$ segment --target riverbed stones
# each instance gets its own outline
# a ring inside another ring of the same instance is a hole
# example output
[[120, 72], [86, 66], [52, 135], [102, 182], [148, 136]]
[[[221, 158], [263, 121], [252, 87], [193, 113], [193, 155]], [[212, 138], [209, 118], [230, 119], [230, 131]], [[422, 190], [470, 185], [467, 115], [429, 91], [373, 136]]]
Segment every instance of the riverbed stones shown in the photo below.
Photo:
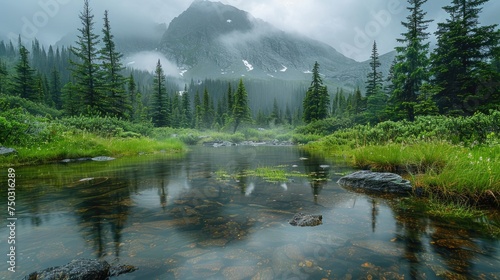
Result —
[[293, 217], [289, 222], [291, 225], [296, 226], [306, 227], [306, 226], [310, 227], [317, 226], [322, 224], [322, 215], [307, 215], [302, 213], [298, 213], [293, 216]]
[[10, 155], [18, 153], [17, 152], [16, 150], [12, 148], [8, 148], [6, 147], [0, 146], [0, 156], [6, 156]]
[[84, 279], [103, 280], [107, 279], [111, 276], [117, 276], [124, 273], [128, 273], [136, 270], [136, 267], [128, 265], [120, 265], [112, 268], [106, 261], [100, 261], [92, 259], [76, 259], [65, 265], [57, 267], [48, 268], [41, 271], [34, 272], [23, 278], [23, 280], [67, 279]]
[[400, 194], [407, 194], [412, 191], [412, 187], [409, 181], [404, 179], [399, 175], [392, 173], [385, 173], [375, 172], [365, 170], [359, 171], [343, 177], [338, 180], [338, 184], [343, 187], [350, 188], [356, 190], [371, 192], [389, 193]]

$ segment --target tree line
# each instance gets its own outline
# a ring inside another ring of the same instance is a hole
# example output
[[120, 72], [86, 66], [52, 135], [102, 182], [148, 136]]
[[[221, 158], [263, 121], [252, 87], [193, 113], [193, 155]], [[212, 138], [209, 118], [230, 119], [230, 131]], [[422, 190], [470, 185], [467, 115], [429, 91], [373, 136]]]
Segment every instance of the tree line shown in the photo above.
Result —
[[[238, 127], [242, 121], [253, 122], [253, 115], [250, 106], [259, 107], [257, 118], [258, 124], [263, 126], [273, 123], [278, 125], [292, 123], [290, 106], [286, 102], [286, 114], [276, 100], [271, 112], [264, 101], [257, 100], [251, 105], [242, 80], [236, 86], [226, 81], [217, 80], [193, 81], [181, 91], [178, 90], [178, 84], [167, 79], [159, 60], [154, 74], [124, 68], [122, 61], [123, 55], [117, 51], [112, 32], [108, 11], [104, 11], [104, 23], [101, 34], [95, 31], [94, 16], [88, 1], [84, 1], [84, 7], [79, 16], [81, 24], [77, 41], [73, 47], [60, 49], [50, 46], [48, 52], [36, 40], [32, 43], [31, 54], [20, 39], [17, 48], [11, 43], [0, 42], [0, 58], [7, 58], [0, 62], [0, 94], [11, 94], [61, 110], [68, 116], [80, 115], [95, 116], [109, 116], [137, 122], [150, 121], [157, 127], [168, 126], [176, 128], [218, 129], [230, 126]], [[271, 90], [277, 95], [283, 95], [281, 91], [302, 91], [283, 82], [275, 84]], [[262, 91], [270, 85], [257, 82], [250, 83], [254, 91]], [[7, 64], [13, 64], [14, 73], [9, 75]], [[295, 114], [297, 124], [300, 120], [300, 108]], [[137, 81], [137, 76], [143, 81], [140, 86]], [[292, 102], [298, 98], [290, 97], [288, 101]], [[12, 57], [18, 57], [17, 61]]]
[[[444, 22], [438, 23], [438, 29], [436, 33], [437, 46], [431, 53], [428, 41], [430, 34], [427, 30], [431, 20], [425, 18], [426, 14], [422, 7], [428, 0], [408, 0], [408, 8], [409, 14], [402, 24], [406, 30], [398, 40], [400, 45], [395, 48], [396, 56], [389, 73], [388, 77], [384, 78], [379, 70], [380, 65], [376, 42], [374, 42], [370, 59], [370, 70], [367, 74], [365, 96], [361, 96], [358, 88], [346, 98], [342, 89], [337, 90], [330, 108], [328, 89], [322, 84], [317, 62], [314, 68], [313, 80], [304, 100], [304, 114], [303, 118], [306, 123], [332, 116], [337, 117], [354, 117], [357, 122], [365, 123], [369, 122], [374, 123], [386, 120], [399, 120], [406, 119], [412, 121], [419, 115], [429, 115], [470, 116], [477, 112], [487, 112], [492, 109], [500, 109], [500, 32], [495, 25], [481, 26], [478, 20], [483, 6], [489, 0], [452, 0], [451, 4], [442, 8], [450, 15]], [[326, 113], [331, 108], [330, 114]]]
[[[300, 83], [278, 82], [240, 81], [236, 84], [220, 80], [193, 81], [180, 92], [178, 83], [167, 79], [159, 60], [153, 74], [143, 71], [126, 69], [122, 63], [123, 55], [117, 51], [107, 10], [104, 14], [104, 23], [100, 33], [95, 31], [94, 16], [87, 0], [79, 17], [81, 23], [78, 38], [74, 46], [69, 48], [49, 47], [47, 52], [35, 38], [30, 53], [20, 40], [16, 44], [0, 42], [0, 94], [9, 94], [18, 96], [62, 110], [67, 115], [111, 116], [136, 122], [152, 121], [155, 126], [168, 126], [178, 128], [218, 129], [232, 126], [237, 128], [243, 120], [252, 122], [258, 126], [281, 125], [298, 125], [332, 117], [353, 119], [358, 123], [374, 123], [386, 120], [414, 119], [420, 115], [471, 115], [478, 111], [486, 112], [491, 109], [498, 109], [500, 102], [499, 76], [500, 72], [500, 35], [497, 25], [483, 26], [479, 24], [479, 15], [486, 0], [453, 1], [443, 9], [450, 15], [448, 19], [438, 25], [436, 48], [431, 51], [428, 40], [431, 34], [427, 31], [430, 21], [422, 7], [428, 0], [408, 0], [408, 16], [402, 24], [406, 30], [398, 40], [400, 45], [395, 48], [396, 56], [387, 78], [382, 76], [376, 42], [374, 42], [364, 92], [359, 88], [349, 91], [337, 87], [336, 94], [331, 94], [325, 85], [319, 72], [319, 62], [314, 63], [311, 85], [307, 88]], [[248, 88], [256, 95], [248, 99]]]

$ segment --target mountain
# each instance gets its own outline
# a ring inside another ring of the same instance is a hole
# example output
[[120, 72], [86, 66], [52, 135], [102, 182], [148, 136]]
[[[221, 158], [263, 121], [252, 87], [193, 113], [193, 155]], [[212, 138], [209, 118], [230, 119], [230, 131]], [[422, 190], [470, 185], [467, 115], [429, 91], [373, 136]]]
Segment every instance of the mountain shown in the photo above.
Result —
[[[207, 78], [237, 78], [243, 76], [261, 79], [310, 80], [310, 72], [315, 61], [320, 62], [320, 69], [325, 81], [329, 84], [351, 87], [363, 84], [369, 68], [368, 62], [360, 63], [346, 57], [327, 44], [296, 34], [286, 33], [263, 21], [255, 18], [248, 13], [231, 6], [216, 2], [197, 0], [187, 10], [172, 20], [162, 38], [158, 49], [165, 55], [167, 59], [178, 66], [180, 74], [186, 78], [202, 79]], [[387, 73], [392, 60], [390, 53], [387, 59], [381, 59], [383, 63], [382, 71]]]

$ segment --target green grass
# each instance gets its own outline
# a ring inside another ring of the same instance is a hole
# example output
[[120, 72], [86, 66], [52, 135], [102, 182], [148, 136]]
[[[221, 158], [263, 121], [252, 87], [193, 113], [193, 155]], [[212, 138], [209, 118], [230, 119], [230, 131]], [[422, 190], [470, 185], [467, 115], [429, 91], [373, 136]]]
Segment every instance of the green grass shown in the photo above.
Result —
[[[437, 194], [442, 197], [447, 197], [451, 199], [468, 199], [471, 204], [487, 204], [500, 205], [500, 146], [467, 148], [443, 142], [422, 142], [412, 144], [396, 144], [363, 146], [352, 149], [346, 146], [338, 147], [328, 147], [328, 153], [337, 157], [344, 156], [354, 167], [379, 171], [401, 173], [407, 177], [415, 187], [421, 187], [429, 194]], [[314, 145], [318, 149], [318, 144]]]
[[493, 147], [477, 147], [473, 149], [469, 149], [457, 148], [448, 154], [446, 159], [446, 163], [441, 172], [429, 172], [416, 176], [415, 183], [423, 186], [430, 192], [437, 192], [446, 196], [471, 198], [473, 203], [478, 204], [484, 203], [500, 205], [500, 146]]
[[416, 144], [391, 144], [382, 146], [378, 145], [374, 146], [366, 146], [355, 148], [348, 153], [352, 158], [354, 166], [360, 168], [368, 168], [379, 171], [420, 173], [429, 172], [439, 172], [445, 166], [447, 157], [454, 147], [446, 143], [436, 142], [434, 143], [423, 142]]
[[170, 153], [177, 153], [185, 150], [184, 145], [179, 139], [167, 139], [160, 141], [145, 137], [133, 138], [105, 137], [101, 137], [90, 133], [82, 132], [69, 132], [61, 135], [56, 140], [35, 145], [22, 147], [12, 146], [19, 152], [15, 155], [0, 157], [0, 166], [25, 165], [37, 164], [58, 161], [65, 159], [72, 159], [88, 157], [105, 156], [120, 157], [137, 155], [140, 153], [144, 153], [148, 154], [163, 151]]
[[[153, 130], [152, 137], [156, 139], [166, 139], [174, 137], [179, 139], [187, 145], [197, 145], [205, 142], [220, 141], [229, 141], [235, 143], [239, 143], [243, 141], [251, 141], [258, 142], [271, 141], [277, 139], [280, 141], [291, 141], [294, 135], [292, 133], [291, 129], [284, 127], [276, 127], [278, 128], [260, 130], [253, 128], [245, 128], [233, 133], [230, 131], [201, 130], [180, 128], [179, 129], [169, 128], [156, 128]], [[315, 139], [319, 139], [317, 135]]]
[[483, 217], [485, 216], [485, 212], [474, 208], [475, 207], [470, 207], [467, 203], [463, 202], [454, 202], [438, 200], [433, 198], [431, 198], [426, 201], [426, 213], [433, 217], [437, 217], [447, 219], [454, 219], [452, 220], [463, 219], [472, 220]]
[[411, 181], [415, 187], [422, 188], [427, 195], [435, 195], [443, 199], [453, 202], [467, 201], [470, 205], [500, 206], [500, 139], [498, 131], [498, 120], [500, 113], [496, 111], [489, 115], [478, 114], [472, 117], [466, 118], [427, 117], [417, 119], [414, 123], [406, 122], [384, 122], [373, 126], [365, 125], [337, 131], [317, 141], [308, 144], [305, 148], [311, 152], [317, 152], [331, 157], [346, 160], [355, 168], [401, 173]]
[[271, 183], [286, 182], [291, 178], [304, 177], [308, 177], [308, 175], [297, 172], [290, 172], [285, 170], [286, 166], [268, 167], [263, 166], [252, 170], [250, 169], [238, 174], [230, 174], [226, 171], [221, 169], [215, 172], [218, 180], [222, 181], [226, 181], [230, 179], [236, 179], [243, 176], [246, 177], [254, 177], [261, 178], [266, 181]]

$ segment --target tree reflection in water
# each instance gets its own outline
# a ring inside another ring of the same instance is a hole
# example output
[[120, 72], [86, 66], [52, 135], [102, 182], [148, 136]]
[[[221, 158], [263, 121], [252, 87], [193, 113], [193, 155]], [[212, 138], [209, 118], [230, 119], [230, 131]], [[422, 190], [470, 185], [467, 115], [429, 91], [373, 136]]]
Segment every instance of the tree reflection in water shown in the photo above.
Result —
[[[277, 252], [285, 257], [291, 254], [294, 258], [286, 258], [273, 276], [278, 276], [294, 266], [293, 275], [313, 276], [306, 271], [315, 269], [319, 276], [325, 277], [324, 271], [331, 270], [332, 276], [342, 279], [350, 275], [356, 280], [370, 275], [374, 279], [398, 275], [413, 279], [432, 279], [436, 277], [486, 279], [498, 272], [498, 239], [488, 237], [477, 227], [467, 225], [460, 221], [441, 221], [427, 217], [422, 209], [408, 209], [400, 206], [401, 198], [354, 193], [339, 187], [335, 182], [348, 167], [327, 162], [321, 155], [312, 155], [294, 148], [258, 147], [232, 147], [227, 149], [199, 149], [180, 159], [155, 158], [110, 164], [90, 163], [83, 165], [68, 165], [69, 175], [61, 171], [57, 174], [67, 180], [55, 189], [51, 181], [41, 183], [47, 193], [21, 192], [18, 198], [21, 211], [29, 220], [31, 234], [45, 233], [49, 247], [60, 242], [51, 234], [58, 229], [42, 226], [41, 222], [57, 226], [56, 215], [62, 212], [72, 214], [62, 218], [65, 229], [71, 231], [64, 237], [72, 241], [83, 239], [91, 250], [82, 253], [97, 257], [114, 256], [143, 263], [144, 274], [157, 269], [185, 269], [187, 276], [199, 263], [187, 267], [185, 262], [202, 260], [210, 264], [218, 264], [210, 255], [225, 256], [231, 252], [238, 259], [240, 251], [255, 255], [256, 262], [248, 263], [248, 267], [255, 267], [257, 262], [270, 265], [261, 269], [273, 269], [275, 245], [286, 250]], [[269, 183], [258, 178], [238, 177], [221, 183], [213, 173], [221, 169], [227, 170], [229, 174], [242, 174], [263, 166], [278, 166], [310, 176], [279, 183]], [[288, 227], [289, 215], [299, 211], [323, 214], [325, 223], [320, 227], [302, 229]], [[22, 253], [44, 266], [54, 266], [42, 252], [47, 248], [31, 239], [24, 242], [33, 249]], [[73, 258], [80, 253], [65, 242], [59, 258]], [[167, 264], [160, 258], [171, 255], [172, 262]], [[96, 176], [92, 179], [69, 183], [86, 176]], [[70, 226], [76, 216], [78, 232]], [[228, 264], [224, 263], [215, 268], [222, 270]], [[194, 254], [192, 258], [178, 256]]]
[[[120, 255], [120, 245], [122, 237], [122, 231], [124, 227], [129, 213], [130, 203], [130, 194], [128, 182], [114, 178], [90, 178], [87, 180], [82, 181], [70, 188], [67, 188], [78, 201], [74, 206], [75, 213], [79, 220], [80, 230], [85, 239], [92, 244], [97, 257], [102, 257], [112, 252], [118, 258]], [[110, 244], [114, 245], [111, 249], [107, 248]]]

